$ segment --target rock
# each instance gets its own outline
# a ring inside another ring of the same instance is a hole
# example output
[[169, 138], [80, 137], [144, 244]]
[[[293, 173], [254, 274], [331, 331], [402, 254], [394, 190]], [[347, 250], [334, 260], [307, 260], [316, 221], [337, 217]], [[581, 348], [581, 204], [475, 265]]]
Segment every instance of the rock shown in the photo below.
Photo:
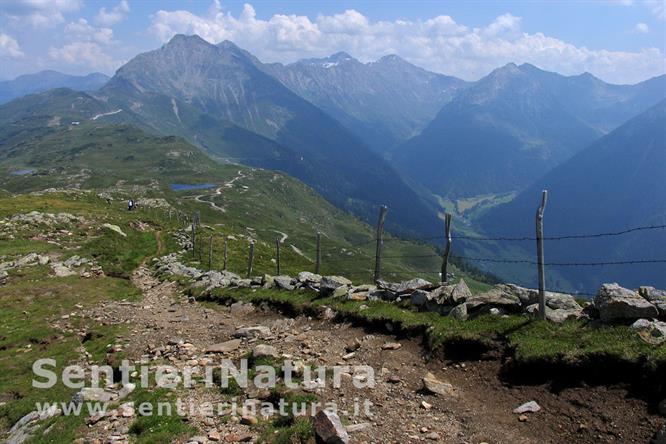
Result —
[[253, 359], [254, 358], [269, 357], [276, 358], [279, 356], [277, 351], [275, 347], [265, 344], [260, 344], [255, 346], [252, 352]]
[[[569, 319], [578, 319], [583, 317], [584, 313], [582, 308], [577, 310], [559, 309], [552, 309], [546, 304], [546, 319], [553, 322], [558, 323], [562, 323]], [[525, 308], [525, 313], [535, 318], [537, 318], [539, 314], [539, 304], [532, 304]]]
[[452, 309], [449, 314], [452, 317], [460, 321], [466, 321], [468, 318], [467, 306], [466, 303], [461, 303]]
[[368, 292], [364, 292], [363, 291], [359, 292], [349, 292], [347, 295], [347, 299], [351, 300], [360, 301], [364, 301], [368, 299]]
[[38, 254], [34, 253], [30, 253], [25, 256], [17, 260], [15, 264], [15, 267], [19, 268], [24, 266], [33, 265], [38, 262], [39, 256]]
[[624, 320], [634, 320], [640, 318], [654, 318], [658, 316], [658, 311], [655, 305], [640, 296], [637, 292], [621, 287], [616, 283], [602, 285], [594, 299], [594, 304], [599, 313], [600, 317], [602, 321]]
[[421, 404], [421, 408], [422, 408], [426, 410], [431, 410], [433, 405], [425, 401], [422, 401]]
[[337, 288], [336, 288], [331, 295], [332, 297], [337, 298], [347, 297], [349, 293], [349, 287], [345, 286], [341, 286]]
[[277, 288], [282, 289], [288, 291], [293, 291], [295, 288], [294, 284], [293, 286], [294, 281], [290, 276], [286, 276], [282, 275], [283, 276], [277, 276], [273, 278], [274, 281]]
[[657, 345], [666, 342], [666, 322], [656, 321], [652, 321], [645, 319], [640, 319], [631, 324], [631, 329], [637, 331], [641, 338], [650, 343]]
[[222, 438], [220, 434], [217, 430], [211, 430], [208, 434], [208, 439], [211, 441], [217, 442], [221, 441], [221, 437]]
[[255, 310], [253, 305], [248, 303], [238, 302], [234, 302], [230, 307], [230, 312], [233, 317], [241, 317], [253, 312]]
[[378, 284], [378, 288], [391, 291], [392, 292], [400, 294], [404, 294], [411, 293], [417, 290], [427, 290], [435, 288], [432, 283], [423, 279], [419, 278], [415, 278], [407, 281], [403, 281], [399, 283], [388, 283], [381, 280]]
[[504, 286], [499, 285], [485, 293], [470, 296], [466, 298], [467, 312], [480, 310], [482, 308], [487, 307], [488, 311], [491, 308], [502, 308], [509, 312], [519, 312], [522, 306], [520, 299], [516, 296], [506, 291]]
[[431, 432], [426, 435], [426, 438], [430, 440], [437, 441], [440, 439], [440, 435], [436, 432]]
[[393, 301], [397, 299], [398, 295], [391, 291], [383, 289], [376, 289], [368, 292], [368, 300], [375, 301], [373, 300]]
[[242, 424], [251, 425], [256, 425], [258, 422], [258, 418], [252, 415], [243, 415], [241, 418], [241, 422]]
[[80, 404], [89, 401], [93, 402], [97, 401], [102, 403], [109, 402], [113, 399], [113, 394], [105, 391], [103, 388], [94, 388], [88, 387], [82, 389], [78, 392], [73, 395], [72, 400], [73, 404]]
[[439, 395], [448, 396], [454, 395], [454, 390], [452, 385], [448, 383], [439, 380], [436, 376], [429, 372], [422, 379], [423, 385], [425, 390], [433, 394]]
[[262, 278], [262, 282], [261, 283], [262, 287], [268, 289], [273, 288], [275, 284], [274, 279], [273, 277], [267, 274], [264, 274]]
[[518, 414], [531, 413], [535, 413], [541, 410], [541, 408], [537, 402], [533, 401], [528, 401], [530, 402], [525, 403], [513, 410], [513, 413]]
[[346, 431], [349, 433], [354, 433], [362, 431], [368, 429], [372, 427], [371, 423], [366, 422], [364, 423], [352, 424], [346, 427]]
[[340, 276], [323, 276], [320, 282], [320, 291], [322, 295], [327, 296], [332, 295], [337, 289], [342, 287], [344, 289], [338, 292], [342, 291], [346, 294], [348, 290], [352, 283], [350, 280]]
[[119, 226], [107, 223], [105, 223], [101, 226], [115, 232], [119, 234], [124, 237], [127, 237], [127, 235], [123, 232]]
[[402, 344], [394, 342], [388, 342], [386, 343], [381, 346], [382, 350], [397, 350], [401, 348], [402, 346]]
[[640, 287], [638, 291], [641, 296], [654, 305], [658, 308], [659, 314], [662, 317], [666, 318], [666, 291], [656, 289], [653, 287], [644, 286]]
[[236, 350], [240, 347], [242, 341], [239, 339], [233, 339], [222, 343], [214, 344], [206, 348], [205, 351], [207, 353], [229, 353]]
[[52, 266], [51, 267], [54, 272], [56, 277], [65, 277], [74, 275], [78, 274], [76, 272], [65, 266], [61, 263], [54, 263], [50, 265]]
[[428, 300], [430, 295], [430, 293], [426, 291], [422, 290], [416, 290], [411, 294], [410, 299], [411, 304], [418, 307], [424, 306]]
[[266, 326], [250, 326], [248, 327], [244, 327], [237, 329], [234, 333], [234, 338], [248, 338], [263, 337], [267, 337], [271, 335], [271, 329]]
[[125, 385], [119, 390], [118, 395], [118, 400], [121, 400], [125, 398], [130, 394], [136, 389], [136, 385], [132, 383], [128, 383]]
[[518, 420], [521, 422], [527, 422], [529, 420], [528, 416], [523, 414], [518, 416]]
[[311, 283], [320, 283], [322, 279], [321, 275], [305, 271], [304, 272], [300, 272], [297, 277], [298, 281], [304, 284]]
[[316, 435], [324, 444], [349, 444], [349, 436], [339, 417], [336, 413], [326, 410], [322, 410], [314, 416], [313, 423]]

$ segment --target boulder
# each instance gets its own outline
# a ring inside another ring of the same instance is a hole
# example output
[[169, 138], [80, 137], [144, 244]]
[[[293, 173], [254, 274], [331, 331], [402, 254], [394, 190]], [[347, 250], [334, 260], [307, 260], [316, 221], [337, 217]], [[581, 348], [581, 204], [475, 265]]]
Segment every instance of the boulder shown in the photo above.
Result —
[[392, 301], [397, 300], [398, 294], [388, 290], [382, 289], [376, 289], [368, 292], [368, 300], [375, 300]]
[[449, 316], [450, 316], [460, 321], [466, 321], [468, 318], [467, 306], [466, 303], [461, 303], [455, 307], [450, 311]]
[[334, 293], [335, 290], [341, 287], [344, 287], [345, 294], [352, 283], [349, 279], [339, 276], [323, 276], [320, 282], [320, 291], [322, 295], [328, 296]]
[[666, 318], [666, 290], [659, 290], [648, 286], [644, 286], [640, 287], [638, 291], [641, 296], [651, 303], [657, 307], [660, 316]]
[[410, 296], [410, 301], [412, 305], [419, 307], [424, 306], [428, 300], [430, 295], [430, 293], [426, 291], [422, 290], [415, 290]]
[[78, 392], [74, 394], [72, 398], [72, 402], [77, 405], [87, 401], [93, 402], [97, 401], [103, 403], [110, 402], [114, 397], [112, 393], [106, 391], [102, 388], [97, 388], [90, 387], [82, 389]]
[[349, 444], [349, 436], [337, 413], [327, 410], [322, 410], [313, 417], [313, 424], [315, 432], [320, 441], [326, 444]]
[[477, 311], [485, 307], [488, 310], [493, 307], [498, 308], [502, 308], [509, 312], [519, 312], [522, 306], [521, 300], [516, 296], [506, 291], [505, 290], [504, 286], [500, 285], [483, 294], [472, 295], [466, 299], [467, 308], [468, 312]]
[[262, 278], [262, 287], [268, 289], [273, 288], [275, 284], [274, 279], [273, 277], [267, 274], [264, 274]]
[[295, 288], [294, 284], [294, 280], [289, 276], [281, 275], [283, 276], [275, 276], [273, 279], [276, 287], [283, 290], [289, 291], [293, 291]]
[[[579, 319], [584, 316], [583, 308], [575, 309], [565, 309], [563, 308], [553, 309], [546, 305], [546, 319], [556, 323], [562, 323], [569, 319]], [[539, 307], [538, 303], [527, 306], [524, 313], [537, 319], [539, 312]]]
[[666, 322], [648, 320], [646, 319], [640, 319], [631, 324], [631, 329], [635, 331], [647, 342], [657, 345], [666, 342]]
[[307, 283], [320, 283], [322, 279], [321, 275], [305, 271], [299, 273], [297, 278], [299, 282], [306, 284]]
[[383, 281], [378, 281], [378, 287], [385, 290], [400, 294], [408, 294], [413, 292], [417, 290], [427, 290], [435, 288], [432, 283], [423, 279], [419, 278], [415, 278], [407, 281], [403, 281], [399, 283], [390, 283]]
[[599, 313], [600, 318], [604, 321], [623, 320], [633, 320], [641, 318], [654, 318], [658, 316], [658, 311], [655, 305], [654, 305], [642, 297], [636, 292], [622, 287], [615, 283], [602, 285], [594, 299], [594, 304]]

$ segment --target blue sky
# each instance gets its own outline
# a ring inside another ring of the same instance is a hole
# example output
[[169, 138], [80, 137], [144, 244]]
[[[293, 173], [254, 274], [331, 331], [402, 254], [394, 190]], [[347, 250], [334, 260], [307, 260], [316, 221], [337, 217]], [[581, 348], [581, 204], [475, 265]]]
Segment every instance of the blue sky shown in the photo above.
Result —
[[0, 0], [0, 78], [9, 78], [43, 69], [53, 69], [76, 74], [99, 71], [109, 74], [138, 53], [157, 48], [176, 33], [198, 34], [213, 44], [228, 38], [268, 62], [291, 62], [300, 58], [325, 56], [338, 51], [346, 51], [366, 63], [393, 52], [426, 69], [473, 80], [508, 62], [530, 62], [544, 69], [571, 75], [587, 71], [613, 83], [633, 83], [666, 72], [666, 11], [664, 0], [552, 1], [314, 1], [275, 1], [175, 0], [171, 1], [125, 0], [100, 1], [84, 0]]

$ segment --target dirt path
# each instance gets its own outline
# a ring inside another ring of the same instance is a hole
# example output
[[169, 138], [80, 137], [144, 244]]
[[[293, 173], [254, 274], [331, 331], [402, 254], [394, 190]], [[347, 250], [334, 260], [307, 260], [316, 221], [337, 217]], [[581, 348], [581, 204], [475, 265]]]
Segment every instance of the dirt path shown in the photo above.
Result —
[[[88, 314], [109, 323], [128, 322], [132, 325], [132, 334], [123, 339], [125, 352], [137, 362], [141, 359], [157, 362], [164, 360], [179, 368], [196, 363], [207, 364], [220, 356], [203, 352], [210, 346], [230, 340], [237, 328], [251, 326], [269, 327], [270, 333], [259, 339], [243, 340], [239, 347], [223, 356], [234, 359], [244, 356], [259, 342], [273, 345], [281, 355], [316, 365], [370, 365], [375, 371], [376, 387], [372, 389], [356, 389], [345, 377], [340, 389], [329, 385], [317, 391], [318, 399], [335, 402], [343, 411], [352, 411], [355, 400], [370, 399], [372, 417], [347, 415], [342, 419], [348, 424], [357, 424], [351, 438], [354, 443], [388, 442], [397, 443], [428, 442], [461, 443], [551, 443], [646, 442], [657, 427], [657, 419], [647, 413], [645, 403], [627, 397], [622, 389], [594, 388], [567, 389], [554, 394], [544, 386], [511, 387], [498, 380], [499, 362], [469, 362], [458, 364], [426, 359], [422, 345], [412, 339], [400, 339], [398, 349], [386, 349], [385, 344], [397, 341], [394, 337], [343, 324], [303, 317], [291, 319], [271, 311], [240, 304], [226, 306], [188, 302], [175, 283], [160, 282], [143, 266], [134, 273], [132, 280], [145, 296], [140, 303], [107, 303]], [[232, 440], [257, 438], [256, 428], [234, 421], [195, 413], [187, 420], [197, 426], [204, 436], [219, 434]], [[91, 428], [90, 435], [108, 441], [112, 435], [124, 437], [131, 417], [108, 424], [102, 421]], [[454, 386], [454, 394], [443, 396], [424, 393], [422, 379], [428, 370]], [[180, 394], [186, 402], [220, 402], [226, 399], [218, 390], [198, 387]], [[530, 416], [522, 423], [511, 410], [529, 400], [536, 400], [544, 409]], [[361, 346], [351, 354], [345, 348], [356, 342]], [[261, 396], [249, 390], [240, 397], [254, 398]]]
[[214, 209], [221, 212], [226, 212], [226, 209], [217, 205], [214, 201], [203, 199], [206, 197], [214, 197], [222, 194], [223, 188], [230, 188], [236, 181], [245, 177], [244, 173], [240, 169], [236, 176], [221, 186], [215, 189], [213, 193], [206, 194], [202, 194], [194, 196], [194, 200], [201, 203], [206, 204], [210, 206]]

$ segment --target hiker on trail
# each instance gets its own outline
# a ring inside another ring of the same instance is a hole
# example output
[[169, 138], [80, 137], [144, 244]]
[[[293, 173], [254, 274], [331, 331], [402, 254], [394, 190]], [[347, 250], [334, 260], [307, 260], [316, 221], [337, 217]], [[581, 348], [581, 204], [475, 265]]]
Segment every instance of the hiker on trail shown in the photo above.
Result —
[[129, 199], [128, 204], [128, 211], [132, 211], [134, 208], [134, 201], [131, 199]]

